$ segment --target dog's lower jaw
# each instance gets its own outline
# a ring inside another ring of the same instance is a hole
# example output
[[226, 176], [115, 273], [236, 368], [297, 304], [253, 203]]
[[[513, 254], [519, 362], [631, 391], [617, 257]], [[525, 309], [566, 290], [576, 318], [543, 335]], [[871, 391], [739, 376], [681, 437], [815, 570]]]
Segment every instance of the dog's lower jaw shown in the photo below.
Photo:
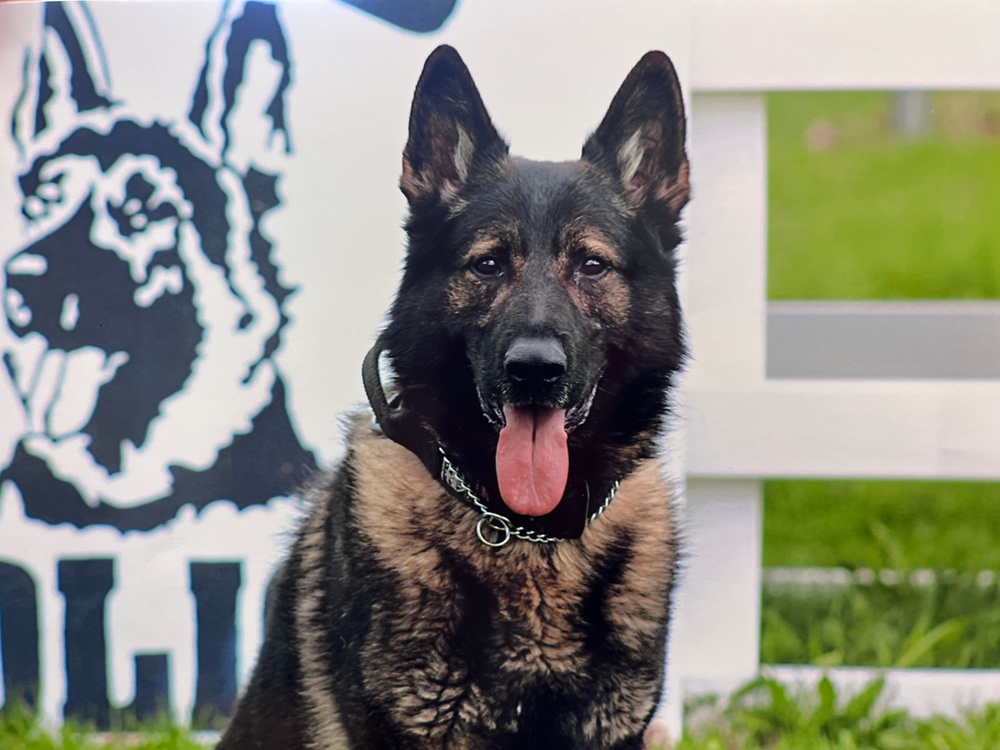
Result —
[[[600, 373], [583, 398], [571, 404], [564, 404], [562, 398], [553, 403], [545, 402], [542, 406], [566, 409], [566, 428], [569, 433], [585, 423], [588, 417], [599, 387], [602, 381]], [[510, 404], [521, 405], [521, 402], [512, 402], [507, 399], [489, 398], [485, 396], [481, 387], [477, 384], [476, 391], [481, 411], [486, 420], [498, 431], [502, 430], [506, 425], [506, 418], [504, 414], [504, 407]]]
[[571, 407], [567, 411], [566, 423], [567, 431], [571, 432], [585, 423], [588, 417], [601, 382], [600, 374], [595, 380], [594, 384], [584, 399]]
[[496, 401], [488, 399], [485, 397], [480, 387], [476, 385], [476, 391], [482, 413], [488, 422], [498, 431], [502, 429], [507, 424], [504, 416], [502, 407]]

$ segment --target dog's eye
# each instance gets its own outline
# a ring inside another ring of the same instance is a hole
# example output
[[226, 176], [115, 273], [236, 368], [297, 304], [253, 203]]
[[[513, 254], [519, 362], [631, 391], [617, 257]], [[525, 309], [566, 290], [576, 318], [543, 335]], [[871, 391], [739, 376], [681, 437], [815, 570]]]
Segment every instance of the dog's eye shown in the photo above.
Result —
[[601, 258], [594, 256], [590, 256], [584, 260], [580, 267], [580, 273], [584, 276], [591, 278], [597, 278], [602, 276], [608, 272], [611, 268], [610, 263]]
[[476, 274], [483, 277], [496, 277], [502, 275], [502, 268], [497, 259], [491, 256], [487, 256], [478, 259], [473, 262], [472, 267]]
[[26, 196], [22, 209], [23, 214], [29, 219], [34, 220], [48, 216], [52, 208], [63, 201], [64, 197], [61, 183], [63, 175], [58, 175], [50, 181], [39, 184], [33, 194]]

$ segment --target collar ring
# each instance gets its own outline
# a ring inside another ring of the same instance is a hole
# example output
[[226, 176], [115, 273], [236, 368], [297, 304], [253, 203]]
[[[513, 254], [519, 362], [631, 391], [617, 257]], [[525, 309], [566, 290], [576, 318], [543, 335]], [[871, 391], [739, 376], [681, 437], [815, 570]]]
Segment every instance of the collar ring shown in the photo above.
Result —
[[[487, 546], [494, 548], [505, 546], [512, 537], [511, 521], [504, 516], [486, 511], [479, 519], [476, 526], [476, 533], [479, 540]], [[495, 533], [493, 540], [484, 531], [484, 527]]]

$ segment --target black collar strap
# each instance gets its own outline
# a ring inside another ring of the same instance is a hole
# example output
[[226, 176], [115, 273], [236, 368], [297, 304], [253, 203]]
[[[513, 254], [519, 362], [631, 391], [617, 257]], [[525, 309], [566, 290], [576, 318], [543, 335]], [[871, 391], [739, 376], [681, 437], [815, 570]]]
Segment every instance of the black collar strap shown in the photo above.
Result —
[[439, 477], [441, 469], [441, 454], [439, 450], [437, 437], [424, 423], [418, 415], [408, 410], [400, 398], [394, 398], [392, 405], [387, 401], [381, 381], [379, 370], [379, 358], [385, 347], [381, 337], [364, 358], [362, 371], [364, 388], [379, 428], [390, 439], [414, 453], [422, 462], [432, 476]]
[[364, 358], [362, 371], [364, 387], [378, 427], [387, 437], [415, 454], [433, 477], [437, 478], [455, 497], [477, 510], [481, 515], [476, 527], [476, 535], [482, 543], [491, 547], [503, 547], [514, 537], [536, 543], [552, 543], [575, 537], [606, 510], [617, 492], [621, 481], [613, 482], [600, 506], [590, 512], [591, 497], [588, 483], [584, 482], [583, 487], [586, 497], [583, 507], [587, 517], [576, 524], [576, 533], [565, 536], [552, 535], [519, 525], [508, 516], [491, 511], [448, 458], [432, 430], [397, 397], [390, 403], [386, 399], [379, 371], [379, 358], [385, 347], [381, 337]]

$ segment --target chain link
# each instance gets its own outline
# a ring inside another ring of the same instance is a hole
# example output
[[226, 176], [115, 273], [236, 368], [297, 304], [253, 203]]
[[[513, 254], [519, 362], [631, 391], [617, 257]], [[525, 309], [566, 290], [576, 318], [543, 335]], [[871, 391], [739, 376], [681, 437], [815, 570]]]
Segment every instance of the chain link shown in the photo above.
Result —
[[615, 480], [611, 486], [607, 495], [602, 505], [593, 513], [591, 515], [587, 522], [588, 526], [606, 511], [617, 492], [620, 486], [620, 480]]
[[[476, 528], [477, 535], [482, 543], [492, 547], [504, 546], [512, 536], [527, 541], [546, 544], [562, 541], [559, 537], [548, 536], [534, 530], [514, 525], [513, 521], [505, 516], [491, 512], [478, 497], [446, 455], [439, 446], [442, 459], [441, 480], [482, 514]], [[616, 480], [612, 485], [602, 505], [587, 519], [587, 526], [604, 513], [619, 489], [620, 481]], [[487, 527], [503, 535], [497, 540], [487, 540], [484, 536], [482, 530], [485, 521]], [[588, 497], [589, 501], [589, 486], [587, 486]]]

